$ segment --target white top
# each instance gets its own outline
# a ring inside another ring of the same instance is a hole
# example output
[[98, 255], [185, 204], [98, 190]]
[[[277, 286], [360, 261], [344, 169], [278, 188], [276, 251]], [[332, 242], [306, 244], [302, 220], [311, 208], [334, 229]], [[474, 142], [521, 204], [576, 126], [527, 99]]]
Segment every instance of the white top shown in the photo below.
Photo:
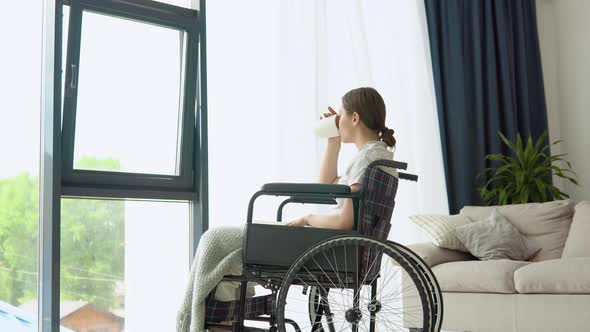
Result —
[[[386, 143], [379, 141], [368, 141], [358, 152], [348, 165], [345, 172], [339, 179], [338, 184], [345, 184], [349, 186], [360, 183], [366, 169], [373, 161], [382, 159], [393, 160], [393, 152], [388, 149]], [[390, 167], [379, 167], [386, 172], [394, 176], [398, 177], [397, 170]], [[344, 202], [344, 198], [337, 198], [338, 205], [337, 205], [336, 209], [342, 209]]]

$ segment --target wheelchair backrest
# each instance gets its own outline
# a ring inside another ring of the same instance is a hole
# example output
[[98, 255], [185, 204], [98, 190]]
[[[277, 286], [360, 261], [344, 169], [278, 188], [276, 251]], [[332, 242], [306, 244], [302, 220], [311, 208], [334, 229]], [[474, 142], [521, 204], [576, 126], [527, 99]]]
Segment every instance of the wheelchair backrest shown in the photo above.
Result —
[[395, 205], [395, 197], [397, 192], [399, 180], [397, 177], [383, 170], [381, 167], [387, 167], [394, 168], [396, 167], [382, 166], [392, 161], [379, 160], [370, 164], [365, 171], [361, 181], [362, 201], [362, 213], [359, 227], [361, 234], [381, 240], [386, 240], [388, 236], [391, 226], [391, 219]]
[[[362, 205], [360, 228], [360, 233], [367, 236], [383, 241], [387, 240], [389, 232], [391, 228], [391, 220], [395, 204], [395, 199], [397, 192], [400, 177], [411, 180], [417, 180], [417, 176], [403, 173], [398, 173], [398, 177], [386, 172], [383, 168], [388, 167], [391, 169], [405, 169], [407, 164], [388, 160], [377, 160], [369, 165], [366, 170], [361, 181]], [[379, 274], [381, 262], [381, 254], [374, 252], [363, 250], [361, 254], [362, 259], [359, 269], [361, 278], [365, 280], [371, 280]]]

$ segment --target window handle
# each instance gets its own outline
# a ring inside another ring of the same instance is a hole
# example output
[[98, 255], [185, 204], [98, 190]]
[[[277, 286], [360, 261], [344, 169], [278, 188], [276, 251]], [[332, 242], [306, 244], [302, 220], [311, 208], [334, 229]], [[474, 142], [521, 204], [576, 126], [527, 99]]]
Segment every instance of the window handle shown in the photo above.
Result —
[[69, 88], [72, 89], [76, 89], [77, 87], [77, 65], [73, 64], [71, 64], [70, 67], [70, 78], [69, 83], [70, 81]]

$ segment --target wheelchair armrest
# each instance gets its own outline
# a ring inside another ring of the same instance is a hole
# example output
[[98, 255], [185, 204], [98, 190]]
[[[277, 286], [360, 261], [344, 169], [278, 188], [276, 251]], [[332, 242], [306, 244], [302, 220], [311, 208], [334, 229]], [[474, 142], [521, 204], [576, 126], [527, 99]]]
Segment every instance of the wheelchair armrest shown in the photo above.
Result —
[[399, 179], [400, 179], [412, 181], [417, 182], [418, 180], [418, 176], [414, 174], [405, 173], [401, 172], [398, 173]]
[[262, 186], [261, 190], [266, 193], [286, 193], [296, 197], [298, 193], [299, 194], [347, 194], [351, 193], [350, 187], [346, 185], [330, 184], [304, 183], [267, 183]]
[[327, 198], [321, 197], [305, 197], [291, 196], [286, 203], [297, 203], [306, 204], [304, 203], [311, 204], [319, 204], [334, 205], [338, 204], [336, 200], [334, 198], [326, 197]]
[[[250, 200], [248, 208], [247, 224], [252, 224], [254, 202], [260, 195], [285, 196], [289, 196], [296, 199], [305, 199], [309, 204], [313, 202], [319, 204], [334, 204], [334, 198], [351, 198], [353, 201], [354, 209], [360, 215], [357, 209], [361, 195], [361, 191], [352, 192], [350, 187], [346, 185], [332, 184], [302, 183], [267, 183], [262, 186], [261, 190], [255, 193]], [[358, 224], [355, 220], [355, 226]], [[355, 218], [357, 221], [360, 217]], [[287, 200], [292, 202], [292, 200]]]
[[314, 204], [335, 205], [339, 203], [334, 198], [330, 197], [308, 197], [304, 196], [300, 197], [296, 196], [291, 196], [291, 197], [283, 201], [280, 205], [277, 211], [277, 221], [282, 221], [282, 212], [285, 205], [291, 203], [308, 204]]

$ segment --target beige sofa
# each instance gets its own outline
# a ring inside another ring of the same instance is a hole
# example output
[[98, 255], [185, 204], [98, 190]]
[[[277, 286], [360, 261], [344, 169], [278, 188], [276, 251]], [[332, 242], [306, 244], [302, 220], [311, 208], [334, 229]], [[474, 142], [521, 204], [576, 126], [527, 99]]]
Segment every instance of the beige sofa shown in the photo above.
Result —
[[[529, 242], [543, 249], [530, 261], [493, 260], [480, 261], [466, 253], [440, 248], [430, 243], [410, 245], [431, 267], [443, 291], [444, 317], [442, 330], [457, 331], [539, 332], [576, 331], [590, 331], [590, 202], [584, 201], [576, 205], [568, 200], [538, 204], [538, 203], [502, 206], [498, 207], [500, 212], [524, 234]], [[475, 220], [480, 220], [490, 215], [492, 207], [465, 207], [459, 212]]]

